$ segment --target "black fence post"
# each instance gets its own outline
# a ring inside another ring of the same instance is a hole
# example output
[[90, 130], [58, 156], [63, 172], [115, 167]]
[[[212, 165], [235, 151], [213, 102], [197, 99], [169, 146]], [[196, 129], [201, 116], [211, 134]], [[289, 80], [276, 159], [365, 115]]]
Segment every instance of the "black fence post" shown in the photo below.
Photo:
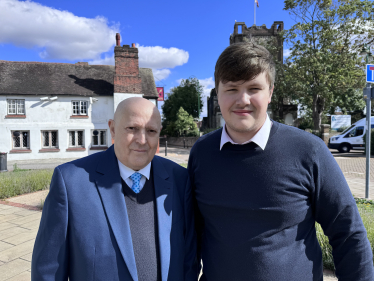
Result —
[[165, 141], [165, 156], [167, 156], [167, 141]]

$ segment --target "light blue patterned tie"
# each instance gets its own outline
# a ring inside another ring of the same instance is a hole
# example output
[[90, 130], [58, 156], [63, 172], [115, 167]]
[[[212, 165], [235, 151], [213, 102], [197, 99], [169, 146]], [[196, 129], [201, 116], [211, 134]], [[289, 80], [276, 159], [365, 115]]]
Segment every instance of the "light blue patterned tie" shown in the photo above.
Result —
[[140, 173], [136, 172], [134, 173], [129, 177], [131, 178], [133, 182], [131, 190], [132, 189], [135, 193], [139, 193], [141, 189], [140, 188], [140, 180], [142, 176]]

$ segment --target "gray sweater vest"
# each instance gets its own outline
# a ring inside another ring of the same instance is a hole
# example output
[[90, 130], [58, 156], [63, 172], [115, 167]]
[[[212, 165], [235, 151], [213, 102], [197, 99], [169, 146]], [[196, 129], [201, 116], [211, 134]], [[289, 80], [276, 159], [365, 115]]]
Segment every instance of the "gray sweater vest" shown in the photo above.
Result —
[[130, 226], [134, 252], [139, 281], [161, 281], [161, 275], [159, 255], [157, 218], [157, 213], [154, 189], [154, 185], [151, 172], [150, 180], [147, 180], [142, 190], [137, 195], [123, 180], [122, 182]]

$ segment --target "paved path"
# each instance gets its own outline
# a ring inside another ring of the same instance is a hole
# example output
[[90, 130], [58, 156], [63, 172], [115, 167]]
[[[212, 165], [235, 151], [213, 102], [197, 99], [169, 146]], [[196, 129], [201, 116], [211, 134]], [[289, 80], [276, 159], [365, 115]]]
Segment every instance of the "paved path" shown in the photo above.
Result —
[[31, 259], [34, 242], [41, 217], [41, 212], [28, 210], [21, 208], [10, 206], [0, 204], [0, 281], [6, 280], [9, 281], [31, 281]]
[[[31, 258], [34, 243], [41, 215], [41, 211], [35, 211], [9, 205], [5, 205], [3, 201], [0, 205], [0, 281], [27, 281], [31, 280], [30, 272]], [[360, 197], [364, 197], [365, 183], [365, 159], [361, 153], [355, 153], [341, 154], [333, 152], [334, 157], [341, 168], [354, 195]], [[19, 168], [31, 169], [49, 169], [73, 159], [61, 159], [51, 160], [15, 161]], [[46, 197], [48, 191], [42, 191], [31, 194], [19, 196], [9, 199], [7, 204], [18, 205], [19, 206], [23, 204], [39, 207], [41, 201]], [[189, 150], [178, 148], [168, 148], [168, 154], [167, 158], [181, 164], [187, 164], [189, 154]], [[324, 281], [337, 281], [331, 272], [325, 271], [324, 276]], [[371, 177], [373, 183], [374, 181], [374, 159], [371, 159]], [[165, 157], [164, 148], [160, 148], [159, 156]], [[8, 169], [12, 169], [14, 163], [8, 161]], [[371, 187], [371, 192], [372, 198], [374, 193], [374, 183]]]

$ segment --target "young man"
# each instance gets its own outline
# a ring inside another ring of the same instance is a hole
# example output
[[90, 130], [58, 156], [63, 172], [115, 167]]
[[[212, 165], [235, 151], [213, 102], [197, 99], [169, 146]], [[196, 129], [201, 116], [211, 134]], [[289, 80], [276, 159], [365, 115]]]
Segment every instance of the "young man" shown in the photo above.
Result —
[[113, 120], [109, 121], [110, 132], [115, 143], [104, 152], [95, 154], [60, 166], [55, 169], [48, 196], [45, 203], [39, 230], [35, 243], [32, 260], [32, 280], [38, 281], [45, 280], [56, 281], [79, 280], [152, 281], [197, 280], [196, 248], [190, 185], [187, 170], [170, 160], [155, 156], [161, 127], [161, 117], [155, 105], [146, 99], [133, 97], [119, 103]]
[[200, 138], [191, 151], [188, 166], [196, 202], [199, 249], [203, 263], [203, 274], [200, 281], [244, 281], [275, 280], [296, 281], [323, 280], [323, 268], [321, 251], [316, 237], [315, 222], [320, 223], [332, 246], [337, 277], [341, 280], [374, 280], [373, 259], [369, 242], [354, 200], [340, 168], [323, 142], [311, 134], [270, 120], [267, 114], [267, 107], [271, 100], [275, 77], [275, 67], [270, 54], [264, 47], [251, 43], [240, 43], [229, 46], [220, 56], [215, 66], [215, 82], [219, 105], [226, 124], [223, 128]]

